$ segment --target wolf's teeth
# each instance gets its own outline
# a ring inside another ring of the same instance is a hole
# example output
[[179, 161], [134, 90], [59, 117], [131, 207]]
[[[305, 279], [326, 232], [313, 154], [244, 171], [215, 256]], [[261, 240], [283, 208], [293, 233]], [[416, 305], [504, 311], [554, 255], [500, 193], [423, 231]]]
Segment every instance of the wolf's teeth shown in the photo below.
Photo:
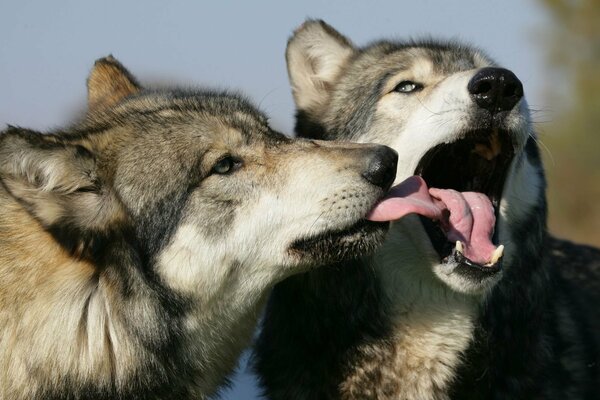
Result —
[[493, 265], [497, 263], [503, 255], [504, 247], [505, 246], [501, 245], [496, 248], [497, 249], [493, 252], [492, 257], [490, 263], [487, 265]]
[[455, 247], [458, 252], [462, 254], [463, 254], [464, 250], [463, 245], [461, 241], [456, 241], [456, 243]]

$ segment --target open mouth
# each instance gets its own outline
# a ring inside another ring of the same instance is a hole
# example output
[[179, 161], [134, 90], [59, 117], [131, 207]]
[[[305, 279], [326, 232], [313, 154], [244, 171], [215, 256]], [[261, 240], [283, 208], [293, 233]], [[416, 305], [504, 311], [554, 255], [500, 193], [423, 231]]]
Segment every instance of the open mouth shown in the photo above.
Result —
[[322, 263], [327, 262], [337, 262], [355, 258], [372, 253], [378, 247], [383, 243], [387, 229], [389, 226], [389, 222], [377, 222], [361, 219], [350, 226], [338, 229], [325, 231], [316, 235], [296, 240], [290, 246], [289, 251], [296, 255], [310, 260], [310, 262]]
[[458, 141], [433, 147], [421, 158], [414, 175], [392, 188], [385, 197], [371, 211], [367, 218], [373, 221], [395, 221], [412, 212], [420, 216], [427, 233], [443, 264], [451, 264], [459, 267], [459, 272], [480, 278], [500, 271], [504, 247], [499, 243], [496, 229], [502, 192], [510, 164], [516, 151], [510, 139], [510, 132], [495, 129], [469, 131]]
[[[450, 192], [459, 203], [463, 202], [471, 208], [473, 223], [471, 228], [462, 228], [463, 233], [468, 233], [470, 240], [466, 243], [460, 240], [453, 241], [454, 237], [450, 234], [448, 224], [442, 219], [434, 220], [421, 216], [422, 222], [434, 247], [440, 256], [442, 262], [452, 262], [476, 268], [488, 273], [500, 270], [503, 247], [499, 245], [496, 227], [500, 202], [509, 167], [514, 155], [514, 146], [510, 139], [510, 132], [497, 129], [471, 131], [464, 135], [462, 139], [448, 144], [441, 144], [429, 150], [422, 158], [415, 171], [415, 175], [421, 176], [430, 188], [437, 188], [429, 191], [434, 196], [442, 197]], [[484, 208], [491, 203], [494, 213], [476, 215], [477, 209]], [[463, 218], [458, 210], [455, 217]], [[469, 253], [465, 250], [467, 246], [472, 246]], [[476, 232], [477, 229], [486, 231], [486, 233]], [[484, 239], [485, 235], [492, 236]]]

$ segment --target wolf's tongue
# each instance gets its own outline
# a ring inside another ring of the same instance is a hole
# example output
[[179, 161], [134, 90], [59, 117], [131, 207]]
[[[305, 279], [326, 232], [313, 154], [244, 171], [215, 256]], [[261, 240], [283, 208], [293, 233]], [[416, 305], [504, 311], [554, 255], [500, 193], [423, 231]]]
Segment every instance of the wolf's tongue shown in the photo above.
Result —
[[391, 189], [386, 198], [376, 205], [366, 218], [373, 221], [388, 221], [397, 220], [408, 214], [415, 213], [435, 220], [439, 220], [450, 242], [461, 242], [463, 255], [473, 262], [483, 265], [496, 262], [495, 257], [496, 248], [491, 241], [495, 222], [494, 209], [488, 197], [480, 193], [470, 192], [461, 193], [453, 190], [432, 188], [428, 190], [427, 186], [423, 179], [417, 176], [413, 176]]
[[462, 253], [473, 262], [484, 265], [489, 263], [493, 264], [498, 260], [494, 260], [496, 248], [491, 241], [494, 230], [495, 220], [494, 209], [488, 197], [483, 194], [474, 192], [460, 192], [449, 190], [432, 188], [428, 191], [434, 199], [440, 199], [450, 212], [448, 224], [445, 228], [448, 240], [452, 242], [461, 241], [463, 246]]
[[373, 221], [390, 221], [399, 219], [408, 214], [415, 213], [436, 220], [441, 220], [444, 208], [443, 203], [432, 198], [429, 193], [425, 182], [420, 176], [412, 176], [391, 189], [385, 198], [380, 203], [379, 202], [366, 218]]

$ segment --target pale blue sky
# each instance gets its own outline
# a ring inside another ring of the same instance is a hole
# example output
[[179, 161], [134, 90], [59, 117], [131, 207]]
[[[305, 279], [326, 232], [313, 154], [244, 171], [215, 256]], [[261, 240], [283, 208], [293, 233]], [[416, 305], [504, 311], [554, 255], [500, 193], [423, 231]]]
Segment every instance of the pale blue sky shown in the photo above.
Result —
[[288, 84], [284, 58], [286, 41], [292, 30], [307, 17], [323, 18], [359, 45], [383, 36], [403, 38], [424, 35], [458, 38], [475, 44], [487, 50], [498, 61], [514, 70], [524, 83], [531, 104], [536, 108], [544, 107], [541, 86], [543, 59], [533, 35], [544, 23], [544, 12], [532, 1], [515, 0], [487, 1], [482, 0], [452, 1], [413, 0], [409, 1], [300, 1], [292, 3], [281, 1], [210, 2], [190, 1], [157, 1], [131, 2], [110, 0], [94, 1], [66, 0], [60, 1], [2, 0], [0, 7], [0, 124], [8, 123], [43, 129], [64, 124], [75, 110], [81, 109], [85, 96], [85, 79], [94, 60], [111, 53], [123, 62], [142, 82], [163, 81], [241, 89], [255, 99], [272, 116], [275, 126], [289, 133], [293, 126], [293, 106]]
[[[9, 124], [44, 130], [65, 124], [85, 106], [85, 79], [95, 59], [110, 54], [121, 60], [142, 83], [163, 82], [238, 89], [248, 94], [272, 117], [273, 126], [289, 134], [293, 127], [293, 104], [288, 84], [284, 58], [286, 41], [292, 30], [307, 17], [322, 18], [360, 45], [381, 37], [405, 38], [426, 35], [464, 40], [485, 49], [493, 58], [516, 73], [522, 81], [531, 107], [545, 110], [549, 107], [544, 98], [544, 54], [537, 36], [548, 21], [544, 10], [531, 0], [486, 0], [438, 1], [428, 0], [362, 1], [349, 0], [288, 2], [280, 1], [173, 1], [157, 0], [133, 2], [109, 0], [91, 2], [70, 0], [57, 1], [3, 0], [0, 4], [0, 127]], [[253, 399], [257, 396], [252, 377], [243, 373], [235, 378], [233, 390], [224, 392], [224, 399]]]

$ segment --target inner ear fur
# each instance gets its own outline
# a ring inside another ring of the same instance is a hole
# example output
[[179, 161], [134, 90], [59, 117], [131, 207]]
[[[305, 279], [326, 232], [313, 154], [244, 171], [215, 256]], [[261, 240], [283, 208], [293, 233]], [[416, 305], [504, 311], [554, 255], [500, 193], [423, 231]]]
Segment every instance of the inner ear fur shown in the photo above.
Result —
[[97, 171], [96, 159], [90, 150], [81, 145], [64, 143], [58, 137], [14, 128], [0, 135], [0, 179], [7, 190], [17, 200], [46, 228], [58, 224], [71, 227], [80, 232], [105, 229], [117, 209], [115, 200], [106, 195], [108, 191], [103, 189]]
[[288, 72], [294, 98], [298, 109], [313, 114], [317, 113], [324, 107], [330, 96], [331, 89], [344, 66], [356, 51], [349, 39], [321, 20], [306, 20], [294, 33], [288, 42], [286, 56]]
[[116, 59], [112, 55], [96, 60], [87, 81], [88, 95], [88, 110], [93, 111], [103, 109], [112, 106], [116, 104], [126, 97], [141, 91], [141, 87], [137, 81], [129, 71]]

